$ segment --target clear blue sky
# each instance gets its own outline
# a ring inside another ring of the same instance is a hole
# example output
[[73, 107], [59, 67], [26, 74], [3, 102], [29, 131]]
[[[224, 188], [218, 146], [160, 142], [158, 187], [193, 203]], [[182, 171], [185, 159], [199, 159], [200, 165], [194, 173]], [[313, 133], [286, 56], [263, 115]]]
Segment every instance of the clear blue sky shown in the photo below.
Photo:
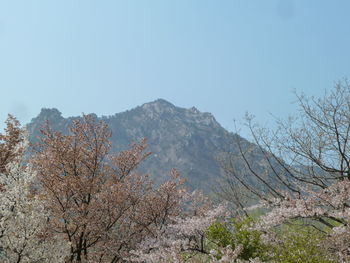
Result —
[[327, 88], [331, 88], [335, 81], [350, 76], [350, 1], [292, 0], [197, 0], [121, 1], [93, 0], [45, 0], [2, 0], [0, 4], [0, 119], [4, 120], [8, 112], [13, 113], [24, 123], [37, 115], [42, 107], [56, 107], [66, 116], [94, 112], [100, 115], [108, 115], [123, 111], [152, 100], [163, 98], [181, 107], [196, 106], [199, 110], [211, 112], [225, 128], [233, 129], [233, 119], [241, 120], [246, 110], [254, 114], [262, 124], [270, 118], [269, 112], [282, 117], [295, 112], [293, 89], [311, 95], [319, 95]]

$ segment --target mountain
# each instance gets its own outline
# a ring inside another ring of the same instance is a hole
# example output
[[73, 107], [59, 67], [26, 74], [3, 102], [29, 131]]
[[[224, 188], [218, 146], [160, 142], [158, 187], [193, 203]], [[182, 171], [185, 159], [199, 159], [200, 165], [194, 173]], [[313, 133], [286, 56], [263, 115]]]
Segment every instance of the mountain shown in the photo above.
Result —
[[[201, 112], [194, 107], [188, 109], [177, 107], [162, 98], [155, 101], [147, 103], [130, 110], [110, 116], [95, 117], [106, 122], [109, 126], [112, 132], [112, 153], [125, 149], [133, 142], [146, 137], [149, 146], [148, 150], [153, 153], [143, 164], [140, 168], [142, 172], [146, 172], [152, 174], [157, 182], [164, 180], [170, 169], [175, 168], [187, 179], [188, 186], [193, 189], [201, 189], [205, 191], [209, 191], [211, 187], [222, 173], [217, 161], [217, 156], [223, 151], [227, 150], [234, 141], [236, 134], [231, 133], [226, 130], [217, 122], [212, 114]], [[27, 127], [30, 137], [30, 141], [34, 142], [40, 133], [39, 131], [44, 122], [48, 120], [53, 129], [65, 131], [71, 122], [78, 117], [74, 117], [64, 118], [60, 112], [56, 109], [42, 109], [39, 115], [31, 120]]]

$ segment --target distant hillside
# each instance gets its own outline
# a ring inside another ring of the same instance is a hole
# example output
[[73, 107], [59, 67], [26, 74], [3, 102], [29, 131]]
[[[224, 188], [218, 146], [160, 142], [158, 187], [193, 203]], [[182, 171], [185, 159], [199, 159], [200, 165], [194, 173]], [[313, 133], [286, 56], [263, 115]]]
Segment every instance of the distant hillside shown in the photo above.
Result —
[[[154, 175], [155, 180], [159, 181], [163, 180], [171, 168], [176, 168], [187, 180], [187, 185], [193, 189], [201, 189], [208, 191], [215, 182], [222, 172], [219, 167], [216, 158], [220, 152], [231, 148], [235, 136], [238, 136], [227, 131], [217, 122], [212, 114], [200, 112], [194, 107], [188, 109], [177, 107], [161, 98], [153, 102], [147, 103], [133, 109], [107, 117], [103, 116], [97, 118], [104, 120], [109, 126], [113, 133], [112, 139], [113, 151], [119, 151], [126, 148], [134, 141], [144, 138], [146, 138], [149, 146], [149, 150], [153, 153], [144, 163], [140, 169], [144, 172]], [[75, 119], [80, 117], [74, 117], [64, 118], [57, 109], [42, 109], [39, 115], [33, 119], [27, 126], [30, 136], [30, 141], [35, 141], [36, 136], [40, 134], [39, 129], [47, 119], [53, 128], [62, 131], [66, 130], [70, 123]]]

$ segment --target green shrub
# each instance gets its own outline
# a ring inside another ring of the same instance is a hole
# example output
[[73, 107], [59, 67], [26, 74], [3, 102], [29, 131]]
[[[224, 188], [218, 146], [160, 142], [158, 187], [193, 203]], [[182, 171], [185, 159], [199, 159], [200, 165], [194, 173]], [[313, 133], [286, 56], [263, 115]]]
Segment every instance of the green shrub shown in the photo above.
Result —
[[327, 250], [322, 247], [325, 236], [319, 231], [312, 227], [284, 225], [275, 230], [274, 241], [269, 244], [264, 243], [261, 238], [262, 232], [254, 230], [250, 227], [253, 223], [250, 218], [240, 219], [232, 219], [229, 223], [217, 222], [211, 225], [206, 232], [207, 236], [208, 244], [211, 244], [211, 248], [217, 251], [218, 258], [221, 258], [220, 248], [231, 246], [233, 250], [240, 245], [244, 248], [238, 258], [242, 260], [247, 260], [255, 258], [259, 258], [263, 262], [286, 263], [335, 263], [337, 259], [331, 258]]
[[277, 237], [280, 241], [273, 245], [272, 251], [274, 255], [273, 259], [275, 262], [286, 263], [331, 263], [338, 262], [331, 258], [327, 252], [322, 246], [324, 239], [323, 235], [318, 231], [311, 227], [299, 226], [284, 226], [282, 230], [277, 233]]
[[261, 233], [260, 231], [249, 229], [252, 223], [252, 219], [246, 218], [242, 220], [232, 219], [230, 223], [217, 222], [213, 224], [208, 228], [207, 233], [207, 238], [211, 243], [215, 244], [214, 248], [219, 252], [220, 248], [230, 246], [234, 249], [240, 245], [244, 248], [239, 256], [239, 260], [240, 259], [248, 260], [252, 258], [259, 258], [262, 260], [267, 260], [269, 257], [269, 252], [270, 248], [265, 244], [261, 241]]

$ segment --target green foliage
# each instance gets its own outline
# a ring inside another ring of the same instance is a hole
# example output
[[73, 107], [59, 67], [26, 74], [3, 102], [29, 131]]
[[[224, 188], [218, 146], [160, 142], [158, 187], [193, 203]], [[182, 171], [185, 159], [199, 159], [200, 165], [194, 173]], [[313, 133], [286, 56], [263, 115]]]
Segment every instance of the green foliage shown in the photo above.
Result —
[[232, 232], [227, 229], [224, 223], [220, 222], [215, 222], [208, 228], [207, 233], [207, 238], [211, 241], [212, 241], [220, 247], [225, 247], [232, 244], [233, 240], [233, 236]]
[[219, 248], [230, 246], [234, 249], [239, 245], [243, 245], [243, 249], [239, 257], [240, 259], [249, 260], [250, 258], [254, 258], [258, 257], [262, 260], [269, 258], [268, 253], [270, 248], [261, 241], [261, 232], [255, 230], [249, 229], [252, 223], [252, 219], [246, 218], [242, 220], [232, 219], [230, 223], [226, 224], [225, 223], [217, 222], [213, 224], [208, 228], [207, 232], [207, 236], [208, 240], [215, 244]]
[[277, 230], [274, 240], [268, 245], [261, 240], [261, 231], [251, 229], [252, 220], [248, 218], [241, 220], [233, 219], [228, 223], [217, 222], [211, 225], [207, 231], [207, 238], [210, 244], [214, 244], [212, 249], [216, 249], [220, 258], [220, 248], [231, 246], [233, 250], [239, 245], [243, 246], [243, 250], [239, 256], [240, 260], [248, 260], [254, 258], [258, 258], [263, 262], [288, 263], [334, 263], [338, 261], [331, 259], [327, 251], [322, 246], [325, 237], [320, 231], [316, 230], [312, 227], [302, 226], [295, 226], [285, 225]]
[[272, 249], [272, 253], [274, 254], [273, 260], [276, 262], [285, 263], [331, 263], [338, 262], [330, 259], [326, 250], [321, 247], [323, 241], [324, 243], [324, 238], [322, 234], [318, 231], [310, 227], [306, 227], [304, 226], [300, 227], [285, 226], [277, 235], [277, 239], [281, 240], [275, 244]]

